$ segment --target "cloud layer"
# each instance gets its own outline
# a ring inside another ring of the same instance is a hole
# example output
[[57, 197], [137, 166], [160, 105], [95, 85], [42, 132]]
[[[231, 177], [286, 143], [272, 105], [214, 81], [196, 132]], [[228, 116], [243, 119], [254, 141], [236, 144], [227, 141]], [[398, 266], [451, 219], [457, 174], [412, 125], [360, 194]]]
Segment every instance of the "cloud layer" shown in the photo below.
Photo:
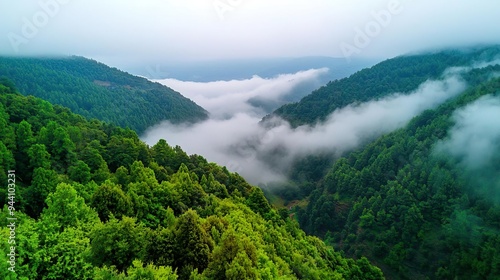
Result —
[[455, 111], [452, 117], [455, 123], [448, 133], [448, 138], [438, 143], [435, 148], [435, 152], [442, 155], [449, 156], [458, 161], [459, 166], [463, 167], [462, 175], [464, 180], [468, 182], [475, 192], [488, 200], [500, 204], [500, 128], [498, 120], [500, 119], [500, 97], [491, 95], [487, 95], [482, 97], [473, 103], [468, 105], [461, 109]]
[[[0, 10], [5, 11], [0, 18], [0, 54], [32, 55], [37, 54], [75, 54], [91, 57], [123, 68], [129, 61], [142, 61], [153, 67], [160, 58], [170, 62], [177, 61], [266, 57], [298, 57], [316, 55], [342, 57], [343, 53], [340, 47], [344, 42], [361, 48], [361, 56], [385, 58], [423, 49], [492, 43], [499, 43], [498, 28], [500, 21], [498, 14], [500, 3], [492, 0], [474, 1], [464, 0], [420, 1], [394, 0], [373, 0], [368, 2], [360, 0], [272, 0], [192, 0], [188, 1], [168, 0], [129, 1], [117, 0], [98, 1], [94, 0], [43, 0], [35, 1], [22, 0], [18, 1], [0, 1]], [[382, 19], [392, 4], [398, 6], [398, 13], [393, 13], [389, 19]], [[356, 44], [359, 35], [367, 38], [368, 43]]]
[[[356, 147], [369, 140], [403, 126], [412, 118], [427, 109], [432, 108], [463, 91], [466, 85], [457, 75], [449, 74], [441, 80], [424, 82], [417, 90], [408, 94], [395, 93], [382, 99], [356, 105], [351, 105], [333, 112], [325, 122], [310, 126], [303, 126], [293, 129], [286, 121], [276, 118], [270, 121], [273, 126], [260, 125], [261, 116], [251, 108], [237, 109], [248, 96], [260, 97], [269, 91], [263, 90], [258, 94], [251, 90], [234, 95], [219, 92], [234, 92], [234, 89], [243, 89], [231, 83], [220, 83], [217, 91], [212, 92], [208, 89], [208, 94], [217, 100], [213, 107], [207, 106], [215, 117], [204, 122], [188, 126], [175, 126], [166, 122], [151, 128], [141, 138], [151, 145], [163, 138], [173, 145], [181, 145], [187, 152], [203, 155], [210, 161], [214, 161], [242, 175], [253, 184], [262, 184], [284, 180], [292, 162], [302, 156], [328, 151], [338, 154]], [[283, 96], [289, 88], [289, 79], [278, 78], [273, 79], [253, 81], [253, 85], [261, 83], [258, 88], [267, 89], [271, 88], [284, 90], [277, 96]], [[203, 91], [203, 87], [193, 83], [191, 92]], [[208, 103], [203, 105], [209, 104], [210, 97], [204, 97]], [[183, 92], [191, 91], [186, 87]], [[199, 95], [193, 94], [192, 99]], [[297, 72], [298, 76], [305, 74]], [[227, 90], [222, 87], [227, 86]]]
[[236, 113], [243, 113], [259, 117], [271, 112], [283, 104], [299, 100], [304, 96], [320, 86], [320, 76], [327, 74], [328, 69], [326, 68], [296, 72], [295, 74], [286, 74], [280, 75], [272, 79], [266, 79], [258, 76], [254, 76], [250, 79], [225, 81], [217, 81], [204, 83], [198, 82], [183, 81], [172, 79], [156, 80], [159, 82], [181, 93], [209, 111], [214, 119], [225, 119], [233, 117]]
[[449, 138], [439, 143], [436, 147], [436, 151], [443, 151], [455, 157], [465, 166], [472, 170], [477, 170], [491, 164], [495, 155], [495, 151], [500, 151], [500, 128], [498, 120], [500, 120], [500, 98], [490, 95], [482, 97], [473, 103], [457, 111], [453, 114], [454, 126], [449, 132]]

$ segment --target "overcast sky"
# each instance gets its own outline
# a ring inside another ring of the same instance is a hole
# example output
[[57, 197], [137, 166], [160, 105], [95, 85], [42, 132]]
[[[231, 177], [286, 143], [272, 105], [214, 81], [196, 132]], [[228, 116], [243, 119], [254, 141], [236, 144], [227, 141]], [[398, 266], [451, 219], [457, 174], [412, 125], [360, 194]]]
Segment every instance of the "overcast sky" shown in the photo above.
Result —
[[331, 56], [340, 57], [353, 55], [383, 58], [420, 50], [460, 45], [500, 43], [498, 28], [500, 24], [500, 2], [496, 0], [432, 0], [261, 0], [149, 0], [141, 1], [119, 0], [14, 0], [0, 0], [0, 51], [2, 55], [62, 54], [66, 55], [75, 54], [93, 58], [105, 62], [121, 60], [140, 61], [168, 60], [175, 61], [265, 57]]

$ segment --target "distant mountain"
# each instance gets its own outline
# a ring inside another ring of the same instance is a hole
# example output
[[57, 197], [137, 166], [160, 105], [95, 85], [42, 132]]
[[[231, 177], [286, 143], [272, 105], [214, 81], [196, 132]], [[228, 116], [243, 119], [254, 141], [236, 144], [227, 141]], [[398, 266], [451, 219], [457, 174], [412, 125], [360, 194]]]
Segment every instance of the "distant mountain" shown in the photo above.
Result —
[[402, 56], [387, 60], [367, 69], [362, 70], [346, 78], [332, 81], [303, 98], [300, 102], [287, 104], [276, 110], [273, 114], [288, 120], [294, 126], [305, 124], [311, 124], [323, 120], [335, 110], [355, 102], [362, 102], [383, 97], [389, 94], [397, 92], [406, 93], [416, 89], [420, 84], [428, 79], [437, 79], [448, 67], [461, 66], [476, 61], [483, 60], [494, 54], [499, 52], [500, 47], [495, 47], [463, 50], [452, 50], [420, 55]]
[[330, 70], [327, 74], [320, 77], [323, 85], [331, 80], [339, 79], [350, 75], [363, 68], [373, 65], [374, 61], [366, 59], [356, 59], [348, 60], [343, 58], [321, 57], [300, 57], [298, 58], [276, 58], [243, 60], [242, 59], [215, 61], [189, 62], [184, 62], [181, 64], [162, 62], [155, 62], [150, 65], [138, 64], [130, 66], [122, 66], [131, 72], [143, 76], [153, 79], [160, 79], [171, 78], [186, 81], [205, 82], [223, 80], [238, 80], [251, 78], [254, 74], [264, 78], [271, 78], [281, 74], [294, 73], [311, 69], [327, 68]]
[[187, 122], [195, 122], [207, 118], [207, 112], [192, 101], [184, 97], [179, 93], [167, 87], [107, 66], [94, 60], [74, 56], [72, 57], [50, 58], [26, 58], [0, 57], [0, 77], [4, 76], [13, 81], [20, 92], [42, 98], [56, 104], [63, 105], [84, 116], [110, 122], [123, 127], [128, 127], [140, 133], [147, 128], [164, 120], [168, 120], [174, 123]]

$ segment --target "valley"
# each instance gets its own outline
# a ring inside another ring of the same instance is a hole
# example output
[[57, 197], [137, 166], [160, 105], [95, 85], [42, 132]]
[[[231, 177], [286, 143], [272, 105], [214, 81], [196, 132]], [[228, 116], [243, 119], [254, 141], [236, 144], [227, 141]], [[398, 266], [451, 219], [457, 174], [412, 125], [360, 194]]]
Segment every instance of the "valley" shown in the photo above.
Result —
[[147, 1], [41, 0], [37, 1], [0, 1], [0, 82], [0, 280], [90, 279], [103, 280], [380, 280], [500, 280], [500, 70], [499, 3], [494, 1], [316, 0]]

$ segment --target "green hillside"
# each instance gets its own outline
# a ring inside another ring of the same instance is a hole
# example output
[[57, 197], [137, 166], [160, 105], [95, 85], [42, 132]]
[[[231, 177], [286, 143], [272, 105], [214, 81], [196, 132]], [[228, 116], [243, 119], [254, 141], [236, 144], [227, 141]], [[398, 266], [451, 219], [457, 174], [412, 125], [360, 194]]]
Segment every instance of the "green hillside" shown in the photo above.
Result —
[[277, 109], [273, 114], [282, 117], [295, 126], [314, 123], [325, 120], [327, 116], [335, 110], [356, 102], [364, 102], [383, 97], [396, 92], [406, 93], [415, 90], [420, 84], [429, 79], [437, 79], [442, 75], [443, 71], [450, 67], [467, 65], [472, 61], [482, 61], [500, 52], [500, 46], [465, 50], [452, 50], [420, 55], [402, 56], [384, 61], [370, 68], [362, 70], [346, 78], [339, 80], [332, 81], [308, 95], [298, 102], [285, 105]]
[[187, 122], [195, 122], [207, 118], [207, 112], [187, 98], [167, 87], [107, 66], [101, 63], [81, 57], [47, 58], [24, 58], [0, 57], [0, 77], [4, 76], [13, 81], [22, 94], [31, 95], [44, 99], [54, 104], [58, 104], [69, 108], [74, 112], [89, 118], [94, 118], [132, 129], [140, 134], [147, 128], [164, 120], [168, 120], [174, 123]]
[[[498, 279], [500, 275], [500, 207], [500, 125], [494, 115], [478, 117], [469, 112], [482, 104], [490, 104], [492, 113], [500, 111], [500, 64], [463, 72], [462, 76], [469, 86], [468, 90], [434, 110], [428, 110], [416, 117], [405, 127], [380, 138], [357, 151], [352, 152], [337, 160], [332, 166], [317, 160], [305, 160], [296, 166], [294, 171], [308, 173], [328, 168], [327, 174], [314, 181], [310, 181], [297, 191], [280, 191], [280, 195], [289, 199], [308, 199], [308, 205], [294, 208], [301, 226], [307, 233], [319, 236], [338, 250], [342, 250], [350, 257], [366, 256], [381, 268], [388, 279]], [[381, 65], [392, 64], [385, 73], [376, 71], [380, 65], [360, 72], [348, 79], [358, 79], [359, 75], [374, 75], [379, 72], [381, 82], [389, 77], [393, 86], [382, 85], [381, 93], [406, 88], [407, 80], [397, 78], [401, 69], [421, 69], [433, 64], [435, 57], [453, 57], [457, 52], [447, 52], [438, 54], [401, 58], [386, 62]], [[489, 60], [499, 56], [498, 47], [464, 54], [461, 66], [473, 65], [480, 57]], [[471, 142], [464, 142], [464, 136], [456, 141], [463, 145], [451, 144], [455, 134], [466, 129], [466, 122], [472, 122], [471, 127], [480, 127], [485, 122], [489, 127], [479, 132], [473, 129], [470, 134]], [[347, 80], [332, 83], [328, 87], [352, 83]], [[418, 80], [429, 74], [422, 74], [410, 79]], [[424, 66], [413, 63], [421, 60]], [[394, 64], [397, 60], [408, 64]], [[491, 138], [484, 137], [484, 133], [489, 133]], [[305, 117], [300, 122], [309, 122]]]
[[1, 212], [0, 279], [278, 279], [383, 279], [381, 271], [370, 264], [366, 258], [347, 259], [317, 238], [306, 235], [286, 210], [277, 210], [271, 207], [260, 189], [247, 184], [242, 177], [196, 155], [189, 156], [179, 147], [171, 147], [163, 139], [151, 147], [141, 142], [134, 131], [95, 120], [89, 121], [65, 108], [31, 96], [26, 97], [14, 92], [12, 83], [4, 80], [0, 85], [0, 180], [4, 186], [0, 190]]

